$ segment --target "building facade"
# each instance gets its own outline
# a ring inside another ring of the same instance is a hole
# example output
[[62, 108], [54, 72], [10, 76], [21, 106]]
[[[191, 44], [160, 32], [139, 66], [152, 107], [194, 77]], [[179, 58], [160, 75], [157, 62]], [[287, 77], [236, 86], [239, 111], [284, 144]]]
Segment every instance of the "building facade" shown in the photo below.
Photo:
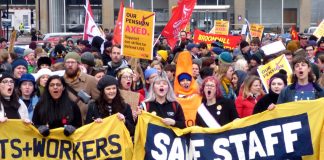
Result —
[[[197, 0], [197, 4], [190, 21], [191, 29], [198, 28], [202, 30], [209, 31], [213, 26], [214, 20], [221, 19], [230, 21], [231, 29], [240, 29], [244, 23], [244, 18], [248, 19], [250, 23], [259, 23], [264, 25], [266, 30], [273, 31], [280, 30], [283, 26], [285, 30], [295, 24], [301, 31], [311, 26], [317, 25], [324, 17], [324, 0]], [[21, 20], [15, 20], [14, 16], [9, 17], [14, 21], [21, 21], [30, 26], [35, 27], [43, 33], [54, 32], [82, 32], [84, 24], [85, 10], [84, 5], [86, 0], [9, 0], [10, 13], [14, 13], [17, 8], [27, 9], [28, 21], [26, 17]], [[148, 10], [152, 10], [156, 12], [156, 31], [161, 31], [171, 16], [171, 11], [172, 7], [177, 5], [177, 0], [124, 0], [126, 7], [132, 6], [136, 9]], [[104, 28], [113, 29], [118, 15], [120, 0], [90, 0], [94, 16], [95, 21]], [[6, 10], [6, 0], [0, 1], [0, 8], [2, 15]]]

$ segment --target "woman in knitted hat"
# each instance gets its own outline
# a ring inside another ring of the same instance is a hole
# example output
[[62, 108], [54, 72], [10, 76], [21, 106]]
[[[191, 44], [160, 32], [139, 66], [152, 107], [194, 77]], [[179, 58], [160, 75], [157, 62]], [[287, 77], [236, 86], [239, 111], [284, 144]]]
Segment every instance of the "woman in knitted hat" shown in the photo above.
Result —
[[28, 64], [26, 60], [22, 58], [18, 58], [14, 60], [11, 64], [12, 67], [13, 79], [14, 77], [16, 88], [18, 85], [19, 80], [23, 74], [27, 73]]
[[10, 74], [6, 73], [2, 73], [1, 75], [0, 73], [0, 123], [4, 122], [8, 119], [22, 119], [26, 122], [30, 122], [28, 119], [28, 113], [27, 108], [23, 101], [21, 101], [15, 92], [14, 88], [15, 84], [14, 79]]
[[41, 134], [46, 137], [50, 134], [50, 130], [55, 128], [64, 127], [64, 134], [67, 136], [71, 135], [77, 128], [81, 127], [82, 123], [81, 113], [79, 107], [69, 98], [67, 89], [67, 85], [63, 77], [55, 75], [49, 78], [46, 84], [44, 93], [37, 104], [35, 108], [32, 120], [34, 124], [38, 129]]
[[218, 80], [213, 76], [209, 76], [204, 79], [200, 92], [201, 96], [203, 97], [201, 105], [199, 106], [196, 118], [196, 125], [204, 127], [214, 128], [218, 128], [226, 124], [231, 122], [237, 118], [238, 118], [238, 115], [235, 106], [234, 101], [228, 99], [223, 97], [220, 88], [220, 84]]
[[109, 75], [107, 75], [100, 79], [97, 85], [97, 88], [100, 92], [99, 98], [97, 100], [90, 102], [88, 106], [88, 110], [85, 123], [87, 124], [92, 122], [101, 123], [103, 118], [105, 118], [114, 114], [117, 114], [117, 116], [120, 120], [124, 122], [131, 136], [135, 135], [134, 134], [135, 128], [135, 123], [133, 119], [131, 107], [126, 103], [122, 97], [118, 88], [118, 81], [113, 77]]
[[232, 100], [236, 99], [236, 95], [234, 91], [233, 86], [231, 82], [233, 76], [234, 70], [232, 65], [228, 64], [224, 64], [220, 65], [218, 70], [216, 74], [216, 76], [220, 81], [221, 85], [220, 86], [222, 92], [222, 96], [225, 98], [231, 99]]
[[163, 72], [162, 75], [158, 75], [150, 86], [150, 89], [149, 94], [146, 100], [142, 103], [141, 104], [141, 108], [146, 111], [156, 115], [163, 118], [162, 121], [165, 125], [172, 126], [180, 128], [184, 128], [186, 127], [185, 123], [185, 119], [183, 111], [181, 105], [177, 102], [175, 94], [173, 91], [172, 87], [167, 77], [165, 72]]
[[34, 51], [30, 49], [25, 49], [24, 54], [23, 56], [25, 60], [26, 60], [28, 64], [28, 69], [27, 67], [28, 73], [33, 73], [36, 67], [36, 60]]
[[40, 97], [43, 95], [45, 88], [48, 78], [52, 75], [52, 71], [51, 70], [46, 68], [44, 68], [40, 69], [36, 74], [33, 74], [35, 78], [36, 82], [36, 85], [38, 89], [36, 95]]
[[266, 110], [271, 105], [272, 105], [276, 104], [280, 93], [283, 88], [287, 86], [287, 75], [286, 71], [282, 70], [279, 71], [279, 72], [275, 74], [270, 78], [269, 85], [269, 93], [267, 94], [258, 101], [254, 108], [253, 113], [254, 114], [262, 112]]
[[29, 116], [29, 119], [32, 120], [32, 118], [34, 110], [35, 107], [38, 102], [39, 99], [37, 95], [35, 95], [36, 91], [36, 87], [35, 80], [34, 76], [28, 73], [27, 73], [23, 75], [22, 76], [19, 81], [18, 92], [19, 95], [21, 100], [24, 102], [27, 107]]

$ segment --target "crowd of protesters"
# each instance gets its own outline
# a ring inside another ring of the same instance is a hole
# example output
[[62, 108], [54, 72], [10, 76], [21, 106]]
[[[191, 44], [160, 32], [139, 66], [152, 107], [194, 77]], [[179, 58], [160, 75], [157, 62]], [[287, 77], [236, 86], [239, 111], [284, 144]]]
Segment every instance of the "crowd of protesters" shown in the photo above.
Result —
[[[164, 124], [180, 128], [195, 125], [206, 127], [220, 127], [234, 120], [274, 108], [276, 104], [302, 100], [313, 100], [324, 96], [324, 38], [308, 37], [300, 35], [298, 40], [285, 41], [286, 38], [265, 36], [262, 41], [258, 38], [254, 38], [249, 42], [245, 41], [244, 34], [241, 41], [233, 51], [225, 49], [223, 43], [219, 41], [213, 42], [210, 47], [204, 42], [197, 44], [193, 43], [192, 35], [182, 31], [179, 35], [179, 40], [173, 50], [169, 47], [165, 38], [157, 39], [157, 43], [154, 47], [153, 60], [146, 60], [123, 56], [121, 52], [121, 46], [112, 42], [112, 34], [108, 33], [105, 40], [95, 36], [90, 43], [86, 40], [63, 39], [57, 42], [47, 42], [41, 46], [35, 42], [31, 42], [28, 49], [20, 50], [15, 48], [13, 52], [8, 52], [7, 40], [2, 38], [0, 42], [0, 63], [1, 67], [0, 88], [0, 122], [4, 124], [7, 119], [21, 119], [26, 123], [35, 125], [43, 136], [48, 136], [52, 128], [64, 127], [64, 134], [68, 136], [81, 126], [92, 122], [101, 123], [102, 119], [117, 113], [118, 118], [124, 122], [131, 135], [134, 134], [137, 116], [144, 110], [162, 117]], [[265, 90], [257, 71], [258, 66], [264, 65], [280, 55], [285, 55], [290, 64], [294, 75], [287, 75], [287, 71], [281, 70], [272, 76], [269, 82], [269, 93], [265, 93]], [[279, 40], [286, 46], [286, 50], [267, 56], [260, 48], [265, 45]], [[196, 109], [196, 121], [189, 124], [185, 122], [186, 117], [191, 111]], [[289, 85], [286, 79], [291, 76], [293, 82]], [[135, 101], [135, 105], [127, 103], [130, 98]], [[122, 93], [130, 93], [132, 97]]]

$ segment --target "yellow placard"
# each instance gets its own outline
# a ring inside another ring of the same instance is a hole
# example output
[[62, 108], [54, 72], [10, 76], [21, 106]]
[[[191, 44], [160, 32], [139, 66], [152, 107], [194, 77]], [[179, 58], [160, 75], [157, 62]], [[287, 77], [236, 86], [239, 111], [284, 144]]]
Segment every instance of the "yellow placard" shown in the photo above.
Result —
[[324, 19], [323, 19], [319, 26], [317, 28], [314, 32], [313, 35], [320, 39], [323, 35], [324, 37]]
[[269, 83], [270, 79], [274, 74], [278, 73], [280, 69], [286, 70], [288, 79], [287, 78], [288, 84], [291, 84], [292, 76], [292, 70], [290, 65], [288, 61], [285, 56], [286, 55], [281, 55], [268, 63], [265, 65], [259, 66], [257, 70], [261, 80], [267, 92], [269, 91]]
[[217, 20], [215, 20], [214, 23], [215, 28], [214, 29], [214, 34], [227, 35], [228, 35], [229, 29], [229, 21]]
[[264, 30], [264, 26], [259, 24], [251, 24], [250, 27], [250, 33], [251, 37], [258, 37], [261, 41], [262, 39], [262, 35]]
[[133, 145], [129, 133], [124, 124], [124, 122], [118, 119], [116, 114], [103, 120], [103, 123], [93, 123], [84, 126], [76, 130], [73, 134], [68, 137], [63, 134], [63, 128], [61, 128], [50, 130], [50, 135], [44, 138], [32, 124], [27, 125], [21, 120], [9, 120], [6, 122], [0, 124], [1, 131], [0, 132], [0, 159], [4, 160], [21, 159], [27, 160], [50, 159], [61, 159], [65, 160], [76, 159], [131, 159], [133, 151]]
[[124, 56], [128, 56], [136, 58], [148, 59], [152, 59], [153, 57], [153, 44], [154, 36], [155, 16], [154, 12], [145, 11], [141, 10], [137, 10], [129, 8], [124, 8], [122, 32], [122, 44], [121, 42], [122, 53]]

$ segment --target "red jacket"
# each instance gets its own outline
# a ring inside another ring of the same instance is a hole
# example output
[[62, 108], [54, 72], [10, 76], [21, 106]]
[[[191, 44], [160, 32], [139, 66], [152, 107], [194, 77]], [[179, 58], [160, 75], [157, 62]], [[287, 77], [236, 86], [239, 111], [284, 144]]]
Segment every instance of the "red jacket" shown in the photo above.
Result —
[[240, 118], [243, 118], [252, 115], [254, 108], [255, 104], [262, 98], [262, 95], [259, 95], [259, 96], [255, 98], [251, 96], [247, 97], [248, 98], [243, 98], [243, 95], [239, 95], [235, 101], [235, 105], [237, 110], [237, 112]]

